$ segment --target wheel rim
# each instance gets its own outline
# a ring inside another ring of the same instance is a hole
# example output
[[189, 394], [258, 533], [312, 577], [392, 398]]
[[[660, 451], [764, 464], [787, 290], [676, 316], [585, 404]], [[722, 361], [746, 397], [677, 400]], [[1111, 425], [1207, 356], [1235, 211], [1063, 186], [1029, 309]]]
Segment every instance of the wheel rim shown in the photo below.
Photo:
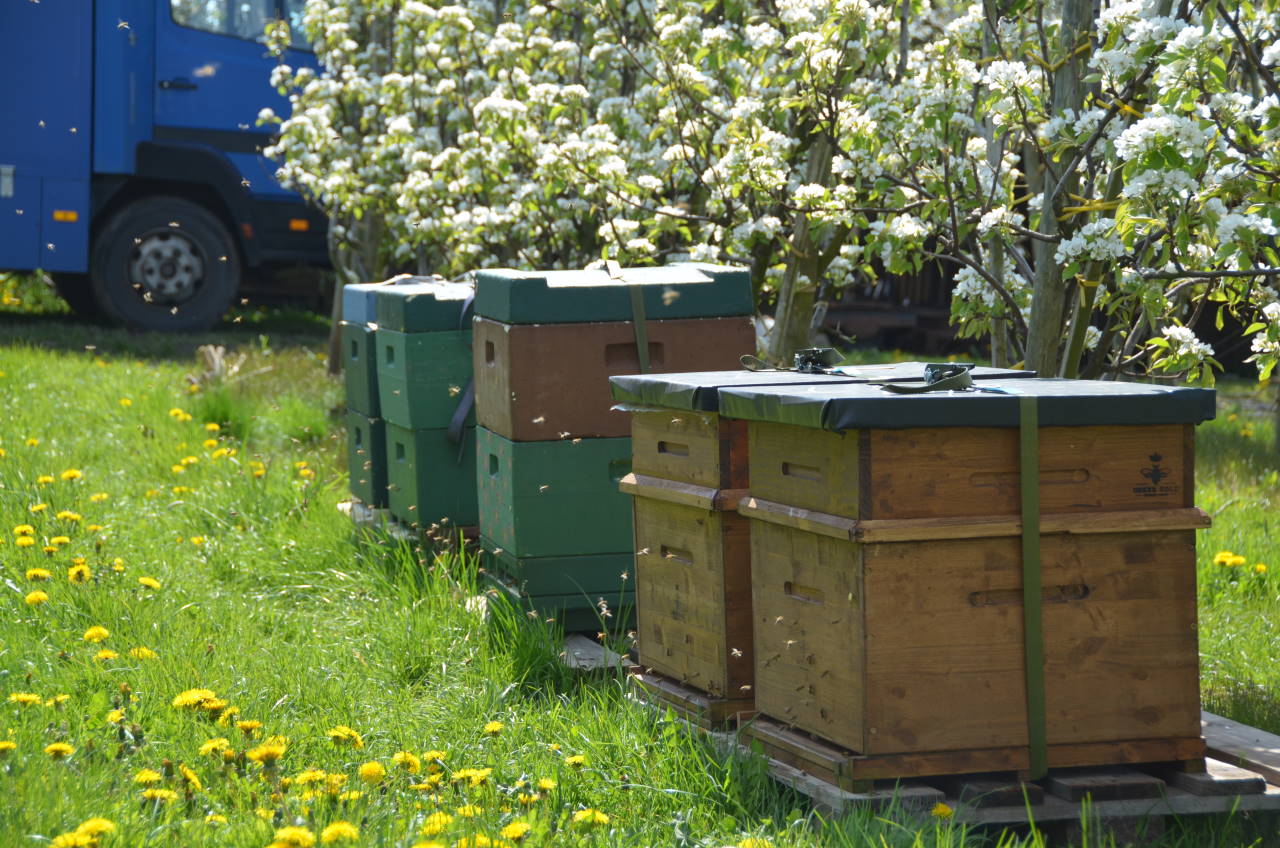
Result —
[[203, 283], [205, 263], [204, 256], [198, 245], [183, 233], [170, 229], [150, 232], [135, 240], [129, 263], [130, 281], [135, 290], [141, 291], [145, 299], [153, 303], [176, 304], [189, 301]]

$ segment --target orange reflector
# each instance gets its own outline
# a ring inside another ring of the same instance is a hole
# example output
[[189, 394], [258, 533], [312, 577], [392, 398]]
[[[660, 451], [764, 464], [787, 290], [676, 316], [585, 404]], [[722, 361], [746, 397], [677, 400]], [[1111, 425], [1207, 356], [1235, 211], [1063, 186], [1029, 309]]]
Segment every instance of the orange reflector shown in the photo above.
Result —
[[252, 223], [241, 223], [241, 229], [244, 237], [250, 239], [254, 238], [254, 231]]
[[289, 230], [295, 232], [305, 232], [309, 231], [309, 221], [305, 219], [300, 219], [294, 218], [289, 220]]
[[74, 210], [69, 210], [55, 209], [52, 214], [53, 220], [57, 222], [64, 222], [73, 223], [78, 221], [78, 212]]

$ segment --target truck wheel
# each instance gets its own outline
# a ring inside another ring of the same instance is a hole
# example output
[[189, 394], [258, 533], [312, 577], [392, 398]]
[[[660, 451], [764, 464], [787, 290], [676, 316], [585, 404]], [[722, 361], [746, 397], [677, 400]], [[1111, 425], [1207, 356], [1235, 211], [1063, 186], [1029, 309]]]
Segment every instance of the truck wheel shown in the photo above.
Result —
[[176, 331], [204, 330], [213, 326], [228, 309], [239, 285], [240, 265], [234, 239], [219, 219], [205, 208], [180, 197], [158, 196], [135, 201], [114, 214], [93, 240], [91, 259], [92, 290], [99, 307], [110, 320], [137, 330]]
[[89, 275], [81, 274], [58, 273], [50, 275], [57, 293], [68, 305], [75, 316], [84, 321], [101, 322], [102, 316], [92, 290]]

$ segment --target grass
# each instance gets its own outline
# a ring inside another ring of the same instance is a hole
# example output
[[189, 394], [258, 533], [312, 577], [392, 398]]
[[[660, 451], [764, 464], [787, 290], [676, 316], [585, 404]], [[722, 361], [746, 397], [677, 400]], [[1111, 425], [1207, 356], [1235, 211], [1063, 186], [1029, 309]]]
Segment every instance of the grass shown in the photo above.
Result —
[[[96, 816], [114, 823], [101, 846], [252, 846], [309, 844], [292, 826], [317, 836], [339, 821], [356, 827], [359, 846], [480, 845], [521, 821], [531, 827], [522, 845], [1008, 846], [1041, 844], [1035, 835], [974, 834], [949, 821], [897, 811], [827, 820], [767, 777], [759, 760], [726, 756], [673, 721], [635, 704], [615, 674], [572, 674], [555, 663], [555, 635], [492, 598], [487, 608], [466, 601], [480, 593], [474, 561], [416, 551], [379, 534], [358, 531], [334, 508], [346, 493], [340, 383], [325, 374], [323, 326], [299, 330], [296, 316], [267, 316], [249, 331], [233, 324], [210, 336], [246, 355], [240, 378], [191, 390], [190, 339], [144, 339], [97, 329], [93, 350], [60, 341], [82, 333], [64, 317], [2, 317], [0, 461], [0, 740], [14, 745], [0, 756], [0, 845], [94, 844], [67, 834]], [[1280, 608], [1273, 576], [1211, 562], [1218, 550], [1239, 551], [1252, 564], [1275, 558], [1267, 524], [1280, 458], [1270, 446], [1270, 424], [1247, 390], [1229, 389], [1229, 413], [1201, 429], [1200, 501], [1219, 517], [1200, 544], [1205, 702], [1216, 711], [1280, 732], [1280, 671], [1273, 659]], [[1249, 845], [1268, 834], [1267, 823], [1237, 818], [1175, 823], [1161, 846]], [[362, 747], [329, 739], [339, 724], [359, 732]], [[284, 736], [279, 762], [262, 766], [270, 741]], [[80, 584], [67, 578], [80, 556], [93, 576]], [[376, 781], [361, 780], [362, 766], [375, 761], [388, 773]], [[427, 832], [437, 811], [454, 816], [439, 835]], [[44, 753], [55, 742], [75, 749], [61, 760]], [[149, 788], [136, 781], [144, 768], [160, 775]], [[15, 693], [39, 698], [30, 706], [8, 700]], [[28, 571], [49, 569], [49, 580], [32, 580]], [[43, 603], [27, 603], [34, 590], [49, 595]]]

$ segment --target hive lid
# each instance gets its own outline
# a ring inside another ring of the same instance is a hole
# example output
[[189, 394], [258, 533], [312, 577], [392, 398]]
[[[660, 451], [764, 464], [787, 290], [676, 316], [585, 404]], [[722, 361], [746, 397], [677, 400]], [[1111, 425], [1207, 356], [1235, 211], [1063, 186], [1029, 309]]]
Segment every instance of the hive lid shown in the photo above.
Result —
[[651, 320], [752, 315], [753, 302], [749, 272], [741, 269], [698, 263], [682, 263], [661, 267], [620, 269], [615, 276], [604, 270], [530, 272], [500, 269], [477, 272], [476, 315], [511, 324], [628, 321], [634, 319], [630, 288], [642, 288], [645, 319]]
[[[719, 390], [733, 387], [752, 388], [756, 387], [809, 385], [824, 386], [875, 381], [900, 382], [922, 382], [926, 362], [902, 362], [878, 364], [842, 366], [824, 374], [769, 370], [754, 371], [742, 370], [646, 375], [623, 375], [610, 378], [613, 399], [621, 403], [701, 411], [717, 411], [719, 407]], [[970, 371], [972, 378], [980, 380], [1035, 377], [1035, 372], [977, 366]]]
[[376, 292], [376, 322], [380, 328], [404, 332], [423, 332], [470, 329], [470, 318], [465, 313], [474, 293], [474, 285], [469, 282], [453, 282], [429, 278], [416, 278], [413, 282], [383, 287]]
[[1017, 427], [1020, 419], [1020, 397], [1038, 397], [1039, 426], [1146, 425], [1201, 422], [1215, 417], [1215, 394], [1214, 390], [1120, 382], [1053, 379], [1017, 380], [987, 380], [973, 390], [901, 395], [867, 384], [776, 386], [723, 388], [719, 393], [719, 412], [728, 417], [790, 424], [812, 428], [839, 431], [864, 428], [897, 429], [916, 427]]

